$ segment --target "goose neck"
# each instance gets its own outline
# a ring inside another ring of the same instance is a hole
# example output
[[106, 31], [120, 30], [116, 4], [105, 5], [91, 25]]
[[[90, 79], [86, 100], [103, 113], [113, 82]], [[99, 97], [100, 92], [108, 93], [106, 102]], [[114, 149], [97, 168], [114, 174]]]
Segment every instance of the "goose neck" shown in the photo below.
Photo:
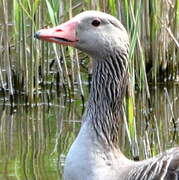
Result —
[[118, 135], [120, 126], [123, 116], [122, 104], [127, 83], [128, 79], [127, 66], [127, 55], [118, 53], [116, 54], [109, 55], [104, 59], [97, 59], [94, 61], [92, 81], [91, 86], [90, 95], [85, 115], [83, 119], [86, 120], [91, 121], [91, 124], [98, 138], [106, 144], [117, 147], [118, 141]]

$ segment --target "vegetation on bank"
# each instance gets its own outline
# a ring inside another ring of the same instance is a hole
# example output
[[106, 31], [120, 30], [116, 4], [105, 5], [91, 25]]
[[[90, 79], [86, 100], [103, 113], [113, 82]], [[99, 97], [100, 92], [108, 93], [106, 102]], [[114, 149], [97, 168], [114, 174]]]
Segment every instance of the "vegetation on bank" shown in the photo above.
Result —
[[144, 90], [149, 98], [150, 96], [148, 85], [150, 81], [156, 83], [158, 82], [178, 80], [179, 62], [179, 45], [178, 41], [179, 37], [179, 2], [176, 0], [148, 0], [144, 1], [140, 0], [88, 0], [83, 1], [79, 0], [72, 1], [58, 0], [43, 0], [45, 1], [36, 0], [32, 1], [28, 0], [13, 0], [11, 4], [7, 0], [2, 0], [0, 4], [1, 13], [0, 26], [0, 85], [1, 91], [13, 101], [14, 94], [18, 94], [23, 95], [24, 100], [29, 104], [37, 102], [43, 90], [51, 90], [55, 88], [59, 91], [62, 87], [69, 96], [72, 97], [75, 83], [80, 87], [81, 96], [83, 97], [83, 91], [81, 78], [81, 74], [88, 72], [90, 59], [87, 56], [70, 47], [62, 47], [57, 45], [38, 41], [33, 38], [35, 32], [43, 27], [54, 26], [61, 23], [84, 10], [94, 9], [103, 11], [111, 14], [120, 19], [125, 26], [129, 33], [131, 42], [129, 61], [130, 65], [131, 89], [134, 89], [136, 84], [140, 90]]

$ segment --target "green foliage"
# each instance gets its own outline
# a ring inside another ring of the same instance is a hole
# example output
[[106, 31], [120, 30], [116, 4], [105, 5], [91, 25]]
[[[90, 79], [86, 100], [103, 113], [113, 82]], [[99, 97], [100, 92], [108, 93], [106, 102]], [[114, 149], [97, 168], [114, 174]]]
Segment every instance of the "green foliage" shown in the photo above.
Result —
[[[50, 78], [49, 69], [49, 59], [54, 57], [52, 49], [54, 50], [57, 61], [57, 70], [60, 74], [61, 83], [66, 84], [70, 94], [73, 92], [73, 84], [76, 79], [79, 79], [79, 73], [75, 73], [74, 71], [80, 71], [79, 66], [75, 66], [73, 58], [74, 58], [74, 51], [71, 47], [66, 51], [61, 46], [61, 50], [56, 50], [56, 47], [50, 44], [38, 42], [33, 38], [34, 32], [43, 27], [51, 25], [56, 26], [58, 22], [62, 22], [83, 9], [90, 9], [92, 8], [105, 11], [117, 17], [121, 17], [122, 21], [129, 33], [130, 37], [129, 68], [133, 89], [136, 83], [140, 90], [147, 90], [147, 96], [150, 97], [148, 90], [148, 82], [151, 81], [155, 82], [163, 80], [174, 79], [178, 77], [178, 57], [179, 53], [176, 44], [177, 34], [179, 25], [178, 21], [179, 17], [179, 5], [178, 1], [171, 1], [171, 5], [165, 1], [159, 0], [151, 1], [119, 0], [121, 1], [111, 0], [105, 1], [99, 0], [95, 1], [91, 0], [82, 1], [78, 0], [74, 1], [45, 0], [45, 1], [36, 0], [32, 2], [29, 0], [13, 0], [12, 17], [13, 28], [7, 32], [11, 41], [9, 43], [14, 44], [15, 51], [11, 50], [13, 61], [5, 66], [7, 68], [13, 71], [14, 76], [11, 77], [10, 71], [7, 76], [13, 81], [9, 83], [13, 88], [14, 90], [18, 89], [27, 95], [27, 101], [30, 103], [34, 102], [34, 93], [37, 92], [40, 87], [38, 82], [48, 80]], [[1, 84], [4, 84], [6, 74], [1, 71], [0, 76]], [[1, 63], [4, 69], [5, 55]], [[64, 62], [62, 65], [59, 58], [63, 58]], [[41, 70], [42, 74], [39, 74], [39, 67]], [[61, 53], [65, 51], [65, 56]], [[38, 98], [38, 93], [36, 93], [36, 97]], [[3, 37], [1, 41], [5, 41]], [[76, 78], [74, 74], [78, 74]], [[1, 85], [3, 89], [5, 86]], [[7, 4], [1, 4], [4, 6]], [[170, 12], [172, 8], [172, 14]]]

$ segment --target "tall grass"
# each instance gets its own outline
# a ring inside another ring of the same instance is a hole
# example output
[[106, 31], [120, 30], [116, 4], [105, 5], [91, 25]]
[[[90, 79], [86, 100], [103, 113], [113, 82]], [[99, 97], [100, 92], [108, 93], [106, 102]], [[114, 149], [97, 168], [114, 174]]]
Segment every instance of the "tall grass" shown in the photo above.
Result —
[[[39, 103], [38, 102], [44, 90], [49, 95], [51, 90], [55, 87], [65, 90], [71, 99], [73, 96], [75, 81], [80, 88], [81, 94], [83, 97], [83, 90], [81, 81], [80, 64], [80, 58], [75, 50], [70, 47], [66, 48], [38, 41], [33, 38], [35, 31], [44, 27], [54, 26], [63, 22], [83, 10], [93, 9], [105, 11], [115, 16], [120, 19], [127, 29], [129, 33], [131, 42], [129, 58], [129, 67], [131, 83], [131, 89], [135, 89], [136, 85], [141, 91], [145, 91], [148, 99], [150, 99], [150, 95], [148, 86], [149, 82], [157, 83], [163, 81], [178, 80], [179, 64], [178, 40], [179, 38], [179, 2], [176, 0], [155, 0], [151, 1], [133, 0], [87, 0], [83, 1], [79, 0], [72, 1], [58, 0], [47, 0], [43, 1], [35, 0], [33, 2], [29, 0], [13, 0], [11, 5], [8, 1], [2, 0], [0, 9], [2, 9], [0, 23], [1, 24], [0, 39], [1, 44], [0, 51], [0, 86], [3, 91], [11, 97], [15, 94], [22, 94], [27, 104]], [[12, 13], [9, 12], [12, 7]]]
[[[3, 0], [2, 3], [3, 17], [4, 23], [3, 21], [4, 27], [4, 49], [5, 47], [4, 54], [4, 59], [6, 60], [5, 62], [5, 66], [7, 73], [7, 83], [9, 90], [9, 94], [8, 94], [10, 98], [9, 98], [12, 105], [14, 90], [13, 92], [12, 81], [12, 77], [11, 64], [10, 60], [9, 45], [10, 47], [9, 42], [9, 36], [8, 31], [9, 33], [8, 18], [8, 14], [7, 1]], [[2, 72], [1, 74], [1, 80], [3, 84], [2, 78], [3, 80], [2, 76]]]

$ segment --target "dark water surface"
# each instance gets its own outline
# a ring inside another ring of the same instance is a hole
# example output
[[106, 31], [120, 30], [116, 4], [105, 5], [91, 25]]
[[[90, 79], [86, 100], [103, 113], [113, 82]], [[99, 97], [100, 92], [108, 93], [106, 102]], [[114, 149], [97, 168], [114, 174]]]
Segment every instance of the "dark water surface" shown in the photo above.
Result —
[[[58, 180], [62, 179], [63, 167], [65, 156], [68, 151], [71, 144], [74, 140], [79, 130], [81, 123], [80, 123], [82, 112], [82, 103], [80, 98], [77, 94], [73, 102], [67, 102], [62, 94], [59, 98], [54, 95], [50, 103], [46, 103], [45, 98], [43, 103], [39, 103], [38, 106], [30, 107], [25, 106], [22, 102], [18, 102], [13, 109], [8, 103], [3, 104], [3, 98], [0, 99], [0, 176], [0, 180]], [[126, 155], [131, 158], [139, 153], [139, 158], [142, 159], [152, 156], [159, 152], [179, 144], [178, 130], [179, 112], [179, 85], [172, 84], [170, 85], [161, 85], [157, 87], [151, 87], [151, 100], [150, 108], [148, 102], [143, 94], [136, 94], [136, 121], [134, 124], [134, 137], [128, 137], [125, 124], [122, 124], [120, 143], [121, 148]], [[171, 118], [174, 118], [177, 128], [175, 129]], [[132, 139], [132, 146], [130, 146], [129, 139]]]

